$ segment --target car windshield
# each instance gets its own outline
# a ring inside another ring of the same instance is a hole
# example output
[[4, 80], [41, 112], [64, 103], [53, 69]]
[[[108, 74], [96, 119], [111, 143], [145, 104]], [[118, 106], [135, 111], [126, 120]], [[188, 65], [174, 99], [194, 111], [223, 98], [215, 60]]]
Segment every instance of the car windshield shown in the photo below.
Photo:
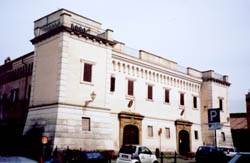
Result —
[[130, 154], [135, 153], [136, 149], [136, 146], [123, 146], [122, 148], [121, 146], [120, 153]]
[[234, 149], [233, 148], [229, 148], [219, 147], [218, 149], [224, 152], [234, 152]]
[[212, 150], [216, 148], [212, 147], [201, 147], [198, 149], [198, 153], [202, 153], [207, 154], [210, 152], [212, 152]]

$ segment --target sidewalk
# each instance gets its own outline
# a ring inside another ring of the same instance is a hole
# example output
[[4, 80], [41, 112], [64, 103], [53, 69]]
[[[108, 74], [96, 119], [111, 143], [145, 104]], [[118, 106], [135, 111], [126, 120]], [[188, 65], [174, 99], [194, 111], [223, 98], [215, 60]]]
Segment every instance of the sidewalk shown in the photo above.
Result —
[[[181, 158], [177, 158], [176, 161], [176, 163], [195, 163], [196, 162], [195, 159], [196, 158], [194, 158], [190, 160], [185, 159]], [[164, 158], [163, 161], [163, 163], [174, 163], [174, 158]], [[159, 157], [158, 159], [158, 163], [161, 163], [161, 159]]]

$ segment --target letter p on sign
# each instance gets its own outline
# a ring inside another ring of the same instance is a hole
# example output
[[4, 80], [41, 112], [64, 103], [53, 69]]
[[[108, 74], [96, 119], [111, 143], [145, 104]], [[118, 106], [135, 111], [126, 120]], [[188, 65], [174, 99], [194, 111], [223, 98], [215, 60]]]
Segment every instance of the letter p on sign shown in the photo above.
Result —
[[217, 109], [208, 109], [208, 123], [220, 123], [220, 112], [219, 108]]

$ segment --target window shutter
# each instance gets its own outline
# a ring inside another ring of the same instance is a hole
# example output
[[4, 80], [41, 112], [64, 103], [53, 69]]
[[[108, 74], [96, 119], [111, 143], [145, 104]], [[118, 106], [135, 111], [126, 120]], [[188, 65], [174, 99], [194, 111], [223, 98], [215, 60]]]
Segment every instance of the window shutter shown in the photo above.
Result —
[[168, 103], [169, 103], [169, 90], [166, 89], [165, 92], [165, 102]]
[[85, 62], [84, 67], [84, 76], [83, 80], [89, 82], [91, 82], [92, 69], [92, 65], [90, 64], [86, 64]]
[[153, 93], [152, 86], [148, 85], [148, 99], [152, 99]]
[[180, 95], [180, 105], [184, 105], [184, 94], [182, 92]]
[[111, 82], [110, 91], [113, 92], [115, 91], [115, 77], [111, 77]]
[[197, 97], [193, 97], [193, 107], [196, 108], [197, 108]]
[[133, 87], [134, 82], [129, 80], [128, 81], [128, 95], [129, 95], [133, 96], [134, 94], [133, 95], [134, 91], [133, 92], [134, 88], [133, 90], [134, 85]]

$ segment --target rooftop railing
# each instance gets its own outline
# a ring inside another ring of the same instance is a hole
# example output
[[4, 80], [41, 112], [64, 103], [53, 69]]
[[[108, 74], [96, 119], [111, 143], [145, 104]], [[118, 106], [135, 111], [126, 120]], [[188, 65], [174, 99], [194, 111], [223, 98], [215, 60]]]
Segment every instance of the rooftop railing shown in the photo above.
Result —
[[183, 74], [188, 74], [188, 71], [186, 67], [179, 65], [177, 65], [177, 70], [180, 72], [185, 73]]
[[[134, 58], [139, 58], [139, 50], [126, 46], [124, 46], [124, 53], [128, 55], [129, 56], [136, 57]], [[185, 74], [189, 74], [188, 73], [187, 67], [181, 66], [182, 65], [177, 65], [177, 71]]]
[[136, 58], [139, 58], [139, 50], [126, 46], [124, 46], [124, 53], [130, 56], [132, 56]]
[[223, 81], [224, 79], [223, 75], [219, 74], [214, 72], [214, 74], [213, 78]]

